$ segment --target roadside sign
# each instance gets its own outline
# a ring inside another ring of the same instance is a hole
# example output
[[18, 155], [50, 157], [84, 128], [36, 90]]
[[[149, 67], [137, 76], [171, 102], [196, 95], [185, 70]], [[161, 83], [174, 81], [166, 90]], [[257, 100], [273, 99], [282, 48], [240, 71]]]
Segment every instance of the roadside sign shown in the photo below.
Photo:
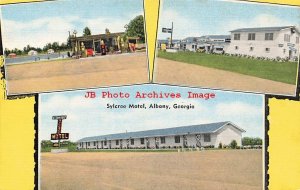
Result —
[[162, 28], [162, 32], [167, 33], [172, 33], [172, 28]]
[[67, 115], [61, 115], [57, 116], [52, 116], [52, 119], [55, 120], [60, 120], [68, 118], [67, 117]]
[[51, 140], [68, 140], [69, 138], [69, 133], [58, 133], [60, 134], [55, 133], [53, 134], [51, 134]]
[[59, 143], [53, 143], [53, 147], [59, 147]]

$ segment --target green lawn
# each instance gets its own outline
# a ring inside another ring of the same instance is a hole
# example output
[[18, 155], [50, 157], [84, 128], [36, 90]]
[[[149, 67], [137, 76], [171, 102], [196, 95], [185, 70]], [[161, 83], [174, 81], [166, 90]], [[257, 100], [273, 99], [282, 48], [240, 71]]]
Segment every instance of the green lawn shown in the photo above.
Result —
[[176, 61], [199, 65], [218, 69], [230, 71], [243, 74], [257, 77], [281, 82], [296, 85], [297, 69], [297, 62], [283, 62], [269, 61], [259, 60], [229, 56], [222, 55], [199, 53], [189, 52], [167, 53], [159, 50], [158, 57]]

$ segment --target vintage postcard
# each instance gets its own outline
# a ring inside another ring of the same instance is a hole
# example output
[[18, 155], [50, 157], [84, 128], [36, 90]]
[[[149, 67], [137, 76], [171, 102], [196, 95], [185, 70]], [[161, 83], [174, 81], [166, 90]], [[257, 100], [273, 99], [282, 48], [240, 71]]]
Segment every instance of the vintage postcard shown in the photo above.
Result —
[[296, 92], [299, 62], [300, 11], [299, 7], [246, 2], [244, 1], [225, 1], [221, 0], [201, 1], [194, 0], [182, 1], [164, 0], [161, 8], [159, 22], [157, 47], [158, 55], [156, 62], [154, 77], [154, 82], [161, 83], [205, 87], [219, 89], [281, 95], [296, 96]]
[[15, 190], [60, 190], [145, 189], [180, 190], [184, 189], [219, 190], [291, 190], [300, 189], [298, 160], [300, 152], [299, 134], [300, 86], [299, 70], [300, 4], [284, 5], [283, 1], [267, 0], [271, 3], [230, 0], [57, 0], [51, 1], [5, 0], [0, 5], [0, 112], [0, 189]]
[[116, 0], [110, 1], [103, 1], [89, 0], [82, 5], [82, 1], [77, 0], [57, 1], [21, 4], [7, 5], [1, 7], [2, 19], [2, 35], [4, 50], [7, 87], [7, 94], [10, 95], [57, 91], [105, 86], [111, 86], [144, 83], [148, 82], [148, 71], [145, 40], [143, 1], [138, 0], [133, 3], [127, 0], [125, 1]]
[[205, 89], [177, 87], [150, 84], [144, 85], [95, 89], [71, 92], [44, 94], [40, 95], [39, 115], [40, 189], [99, 189], [99, 187], [113, 189], [198, 189], [201, 185], [201, 189], [252, 189], [263, 190], [264, 183], [264, 96], [251, 94], [227, 92]]

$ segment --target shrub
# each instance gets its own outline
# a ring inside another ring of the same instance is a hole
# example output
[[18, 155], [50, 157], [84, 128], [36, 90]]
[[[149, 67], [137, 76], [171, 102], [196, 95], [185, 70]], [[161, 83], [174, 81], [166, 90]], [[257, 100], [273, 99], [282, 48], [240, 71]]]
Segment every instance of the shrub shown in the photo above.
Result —
[[237, 148], [237, 144], [236, 140], [232, 140], [229, 146], [231, 147], [229, 148], [236, 149]]
[[223, 148], [223, 146], [221, 142], [220, 141], [218, 148], [221, 149]]

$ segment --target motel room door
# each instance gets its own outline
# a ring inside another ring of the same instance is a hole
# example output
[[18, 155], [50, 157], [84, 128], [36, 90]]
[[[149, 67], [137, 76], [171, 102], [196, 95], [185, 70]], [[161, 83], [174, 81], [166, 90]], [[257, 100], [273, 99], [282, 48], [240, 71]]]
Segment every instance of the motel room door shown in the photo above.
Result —
[[289, 59], [292, 59], [292, 50], [290, 48], [289, 53]]
[[155, 137], [155, 148], [158, 149], [159, 149], [159, 138], [157, 137]]

